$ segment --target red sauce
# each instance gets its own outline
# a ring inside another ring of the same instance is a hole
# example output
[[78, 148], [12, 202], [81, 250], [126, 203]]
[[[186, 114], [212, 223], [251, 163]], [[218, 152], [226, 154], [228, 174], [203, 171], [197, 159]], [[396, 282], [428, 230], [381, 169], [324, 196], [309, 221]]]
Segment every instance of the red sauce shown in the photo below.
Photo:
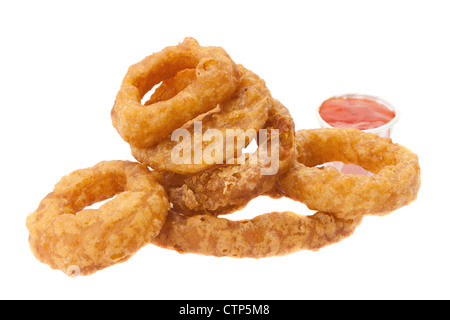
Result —
[[380, 127], [392, 120], [395, 116], [395, 112], [391, 110], [382, 104], [372, 100], [366, 99], [336, 97], [324, 101], [319, 110], [319, 113], [323, 120], [333, 127], [340, 128], [356, 128], [362, 130]]

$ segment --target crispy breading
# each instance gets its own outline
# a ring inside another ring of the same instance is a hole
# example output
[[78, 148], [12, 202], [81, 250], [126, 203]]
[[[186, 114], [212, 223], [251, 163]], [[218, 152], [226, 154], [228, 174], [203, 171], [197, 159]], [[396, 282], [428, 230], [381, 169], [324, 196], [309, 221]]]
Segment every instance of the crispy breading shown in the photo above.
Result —
[[[175, 130], [197, 116], [215, 108], [218, 104], [230, 98], [235, 91], [239, 81], [239, 72], [237, 67], [222, 47], [201, 47], [194, 38], [186, 38], [180, 45], [167, 47], [147, 57], [140, 62], [130, 67], [124, 78], [111, 112], [113, 125], [125, 141], [137, 147], [151, 147], [171, 134]], [[175, 77], [179, 71], [192, 68], [196, 70], [196, 80], [176, 95], [170, 99], [143, 106], [141, 101], [145, 94], [160, 82]]]
[[[355, 129], [319, 129], [299, 130], [296, 134], [296, 160], [288, 173], [279, 179], [277, 186], [280, 192], [306, 204], [310, 209], [329, 212], [340, 218], [352, 218], [368, 214], [385, 214], [408, 204], [416, 199], [421, 183], [418, 156], [405, 147], [392, 142], [391, 138], [385, 138]], [[332, 167], [318, 168], [314, 166], [333, 161], [356, 164], [373, 173], [373, 175], [342, 174]]]
[[[255, 74], [239, 64], [240, 78], [236, 91], [230, 99], [219, 104], [218, 110], [207, 114], [199, 119], [193, 119], [184, 126], [192, 140], [191, 144], [189, 162], [181, 164], [172, 162], [172, 152], [179, 142], [173, 141], [170, 136], [164, 139], [155, 146], [148, 148], [141, 148], [131, 145], [132, 154], [138, 161], [151, 167], [156, 170], [175, 172], [181, 174], [191, 174], [203, 171], [218, 164], [225, 164], [228, 159], [240, 156], [242, 150], [250, 143], [250, 139], [246, 137], [246, 133], [251, 132], [257, 133], [267, 122], [270, 103], [270, 93], [266, 86], [264, 81]], [[161, 84], [150, 98], [151, 103], [168, 99], [177, 94], [195, 80], [194, 69], [188, 69], [177, 74], [177, 76]], [[201, 121], [202, 137], [209, 130], [214, 130], [223, 137], [221, 150], [212, 156], [203, 153], [216, 141], [205, 139], [194, 139], [196, 133], [194, 121]], [[239, 148], [234, 139], [225, 139], [229, 130], [236, 132], [236, 138], [246, 142]], [[196, 161], [194, 154], [200, 150], [202, 157], [201, 161]]]
[[258, 160], [255, 164], [248, 162], [244, 164], [226, 165], [219, 165], [203, 172], [196, 174], [183, 176], [172, 173], [163, 173], [164, 179], [164, 184], [168, 190], [170, 200], [174, 205], [174, 210], [187, 215], [207, 213], [215, 215], [224, 214], [241, 208], [254, 198], [271, 190], [276, 182], [278, 175], [288, 170], [294, 158], [295, 126], [289, 111], [277, 100], [271, 98], [271, 104], [269, 110], [269, 119], [265, 126], [268, 131], [276, 129], [279, 135], [279, 143], [273, 146], [270, 138], [260, 143], [259, 149], [264, 144], [269, 148], [278, 148], [278, 156], [274, 159], [279, 170], [273, 174], [262, 174], [262, 169], [271, 165]]
[[[159, 233], [169, 210], [169, 203], [165, 191], [158, 181], [159, 173], [152, 173], [143, 165], [127, 161], [103, 161], [92, 167], [77, 170], [62, 178], [55, 186], [54, 191], [48, 194], [41, 202], [37, 210], [28, 216], [26, 224], [30, 234], [29, 241], [31, 250], [38, 259], [55, 269], [59, 269], [72, 276], [71, 272], [87, 275], [109, 266], [129, 259], [138, 249], [147, 244]], [[107, 199], [116, 196], [98, 209], [82, 209], [88, 206]]]
[[249, 220], [234, 221], [206, 214], [188, 217], [170, 211], [167, 220], [160, 233], [152, 242], [161, 247], [175, 250], [181, 253], [193, 253], [221, 257], [226, 256], [238, 258], [260, 258], [285, 255], [301, 250], [316, 250], [339, 241], [351, 235], [363, 219], [359, 218], [346, 220], [337, 218], [329, 214], [319, 212], [311, 216], [304, 216], [289, 212], [274, 212], [261, 215]]

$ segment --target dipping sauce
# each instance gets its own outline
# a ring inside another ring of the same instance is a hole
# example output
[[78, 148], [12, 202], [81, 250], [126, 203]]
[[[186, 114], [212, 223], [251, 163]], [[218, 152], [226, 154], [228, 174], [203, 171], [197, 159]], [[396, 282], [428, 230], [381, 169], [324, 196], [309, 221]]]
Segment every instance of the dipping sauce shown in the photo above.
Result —
[[331, 126], [337, 128], [356, 128], [362, 130], [370, 129], [379, 127], [391, 121], [395, 116], [395, 112], [384, 105], [373, 100], [361, 98], [337, 97], [333, 97], [323, 102], [319, 110], [320, 117]]

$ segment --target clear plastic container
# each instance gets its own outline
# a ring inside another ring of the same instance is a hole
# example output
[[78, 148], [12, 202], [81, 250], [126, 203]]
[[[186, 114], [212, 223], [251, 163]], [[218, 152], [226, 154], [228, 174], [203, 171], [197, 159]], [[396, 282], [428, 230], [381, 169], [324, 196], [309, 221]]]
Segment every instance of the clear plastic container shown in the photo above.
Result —
[[[363, 130], [362, 131], [376, 134], [382, 137], [391, 137], [394, 125], [398, 122], [400, 115], [399, 110], [392, 105], [386, 101], [378, 97], [364, 94], [347, 94], [343, 95], [337, 95], [329, 98], [329, 99], [336, 98], [342, 98], [361, 99], [370, 100], [376, 102], [385, 106], [390, 110], [394, 111], [395, 115], [393, 119], [387, 123], [381, 126], [374, 128]], [[345, 164], [341, 162], [332, 162], [324, 164], [326, 166], [332, 166], [342, 173], [359, 174], [367, 175], [371, 175], [371, 173], [356, 165], [352, 164]], [[333, 128], [330, 124], [323, 120], [319, 112], [322, 104], [316, 109], [316, 115], [321, 128]]]

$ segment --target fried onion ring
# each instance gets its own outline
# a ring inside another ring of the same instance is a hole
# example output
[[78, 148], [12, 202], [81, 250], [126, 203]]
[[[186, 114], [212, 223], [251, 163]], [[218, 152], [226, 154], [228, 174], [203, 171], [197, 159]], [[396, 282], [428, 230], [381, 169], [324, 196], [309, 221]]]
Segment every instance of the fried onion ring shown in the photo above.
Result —
[[[225, 214], [244, 207], [248, 202], [259, 195], [269, 192], [275, 185], [278, 175], [288, 170], [294, 158], [295, 134], [295, 126], [288, 110], [278, 100], [271, 98], [271, 105], [269, 109], [269, 118], [265, 128], [269, 130], [276, 129], [279, 134], [279, 155], [276, 159], [278, 167], [278, 174], [261, 174], [261, 170], [265, 165], [260, 163], [254, 164], [249, 163], [214, 167], [198, 174], [183, 176], [169, 172], [163, 173], [164, 181], [163, 183], [168, 190], [169, 198], [174, 207], [174, 211], [190, 216], [205, 213], [216, 215]], [[270, 148], [271, 141], [269, 139], [264, 142]], [[260, 141], [260, 149], [262, 144]]]
[[[394, 144], [391, 139], [382, 137], [355, 129], [334, 129], [319, 129], [301, 130], [296, 133], [296, 160], [287, 174], [279, 178], [277, 187], [280, 192], [307, 205], [309, 209], [328, 212], [339, 218], [353, 218], [370, 214], [383, 215], [408, 204], [416, 199], [421, 184], [418, 157], [408, 149], [398, 144]], [[332, 161], [338, 161], [356, 164], [373, 173], [371, 176], [362, 175], [344, 174], [331, 167], [319, 168], [314, 167]]]
[[151, 242], [159, 247], [175, 250], [181, 253], [193, 253], [221, 257], [225, 256], [239, 258], [260, 258], [285, 255], [301, 250], [311, 250], [316, 251], [323, 247], [336, 243], [351, 235], [361, 222], [363, 218], [349, 219], [341, 219], [326, 213], [318, 212], [311, 216], [298, 215], [292, 212], [276, 212], [263, 214], [250, 220], [234, 221], [206, 214], [189, 217], [170, 211], [160, 234]]
[[[130, 67], [124, 78], [111, 112], [113, 125], [125, 141], [135, 146], [143, 148], [152, 146], [168, 136], [176, 129], [197, 116], [214, 108], [220, 103], [230, 98], [235, 91], [239, 80], [239, 73], [238, 68], [226, 52], [221, 47], [201, 47], [194, 38], [186, 38], [182, 43], [176, 46], [167, 47], [161, 51], [148, 56], [140, 62]], [[145, 94], [160, 82], [174, 77], [179, 71], [192, 68], [196, 70], [196, 80], [170, 99], [143, 106], [141, 101]]]
[[[242, 65], [238, 65], [240, 73], [240, 79], [238, 87], [231, 99], [219, 105], [219, 111], [207, 114], [200, 119], [202, 126], [202, 137], [210, 129], [216, 130], [225, 138], [227, 130], [235, 130], [237, 139], [250, 130], [256, 132], [264, 126], [268, 118], [268, 111], [270, 103], [270, 93], [263, 80], [249, 70], [245, 69]], [[203, 156], [203, 151], [213, 142], [194, 139], [195, 129], [194, 118], [186, 127], [192, 141], [190, 161], [182, 164], [174, 163], [171, 156], [174, 149], [179, 142], [171, 140], [171, 136], [166, 138], [153, 147], [147, 148], [139, 148], [135, 146], [131, 146], [132, 153], [136, 160], [156, 170], [169, 171], [181, 174], [190, 174], [203, 171], [217, 164], [225, 164], [227, 159], [240, 156], [242, 149], [238, 149], [234, 144], [234, 140], [223, 139], [223, 151], [207, 161]], [[179, 72], [177, 76], [161, 84], [150, 98], [149, 104], [169, 99], [185, 88], [195, 80], [195, 70], [187, 69]], [[196, 163], [194, 151], [202, 151], [202, 163]], [[249, 137], [242, 147], [246, 147], [250, 141]]]
[[[130, 258], [137, 250], [151, 241], [160, 231], [169, 210], [169, 203], [165, 191], [158, 181], [159, 174], [151, 172], [143, 165], [127, 161], [103, 161], [90, 168], [77, 170], [62, 178], [55, 186], [54, 191], [48, 194], [41, 202], [37, 210], [28, 216], [26, 223], [29, 233], [29, 243], [32, 251], [39, 260], [70, 275], [87, 275]], [[111, 198], [116, 195], [116, 197], [102, 205], [99, 209], [82, 209], [92, 204]]]

